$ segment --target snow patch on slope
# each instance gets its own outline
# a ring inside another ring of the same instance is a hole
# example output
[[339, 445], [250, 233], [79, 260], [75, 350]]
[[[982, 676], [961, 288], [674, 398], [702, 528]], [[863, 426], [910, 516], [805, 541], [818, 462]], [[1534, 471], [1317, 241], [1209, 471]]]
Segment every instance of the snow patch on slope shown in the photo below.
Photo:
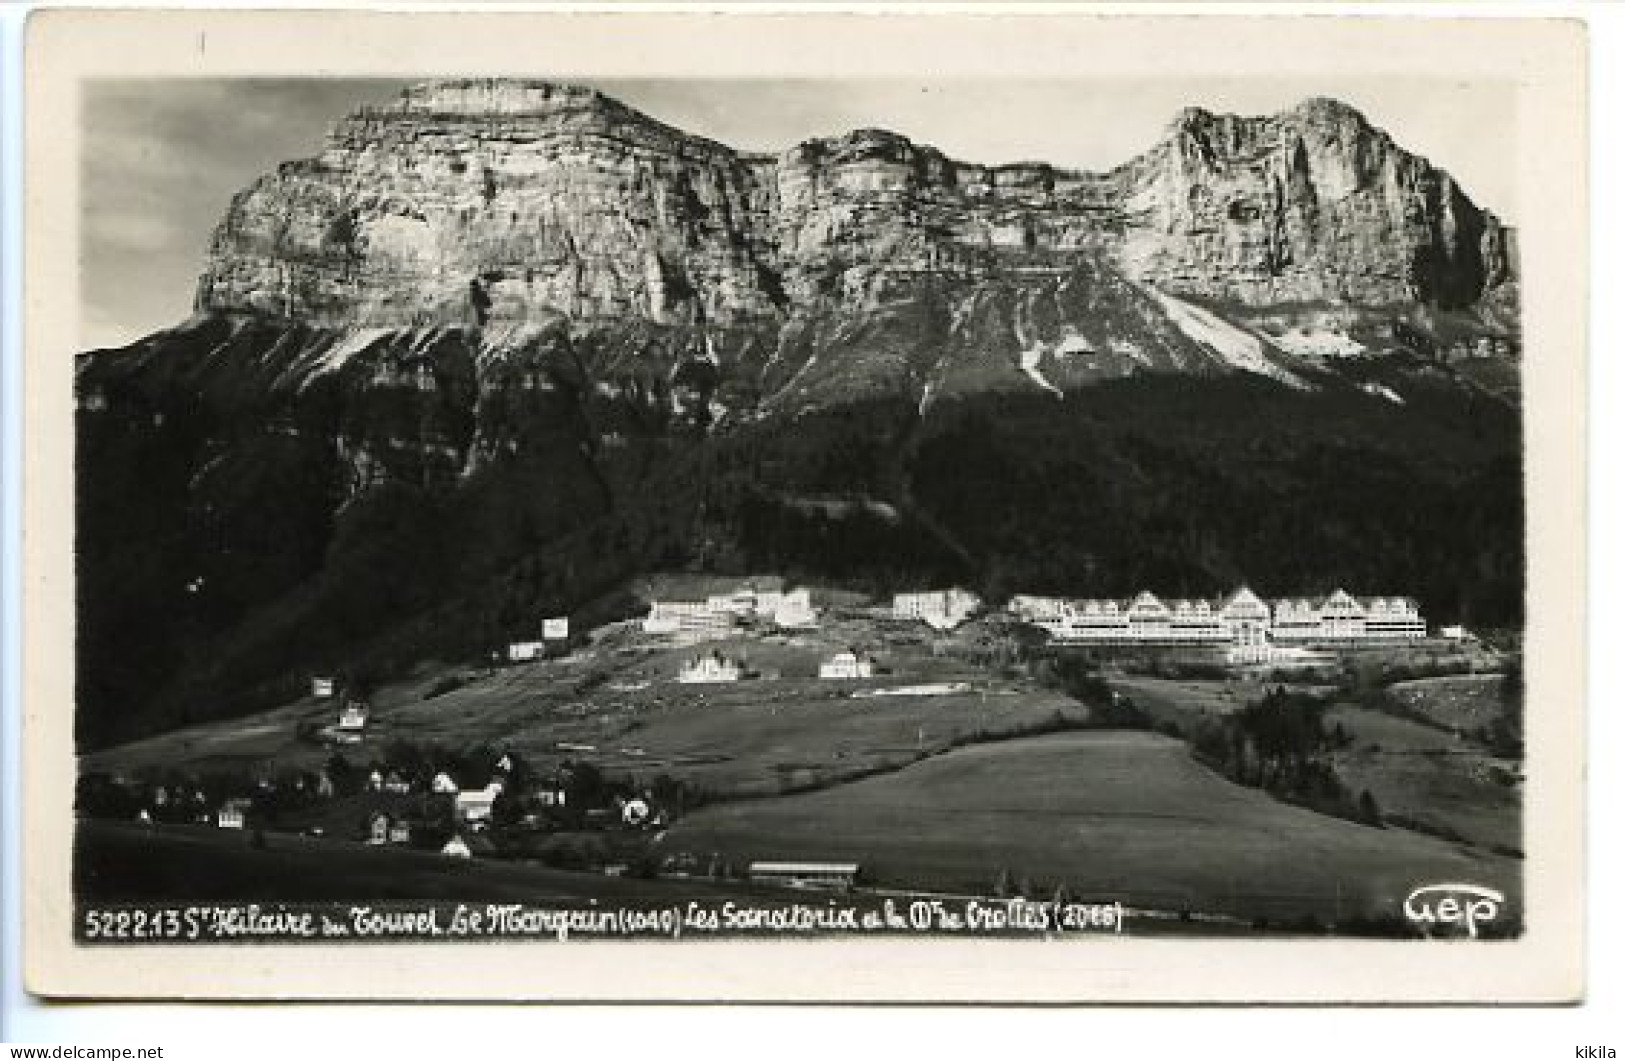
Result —
[[1118, 337], [1109, 338], [1108, 348], [1112, 353], [1125, 357], [1144, 365], [1150, 365], [1150, 357], [1137, 345], [1125, 339]]
[[1265, 354], [1263, 342], [1256, 336], [1224, 320], [1211, 312], [1150, 287], [1145, 289], [1181, 332], [1194, 341], [1213, 350], [1230, 365], [1241, 370], [1268, 377], [1297, 389], [1309, 389], [1309, 385], [1295, 375], [1270, 361]]
[[1063, 392], [1057, 388], [1044, 377], [1039, 368], [1044, 351], [1042, 344], [1036, 347], [1021, 351], [1019, 356], [1021, 369], [1032, 381], [1040, 387], [1048, 390], [1060, 398], [1064, 398]]
[[1402, 405], [1406, 404], [1402, 397], [1389, 387], [1374, 381], [1363, 383], [1361, 389], [1371, 395], [1384, 398], [1396, 404]]
[[1357, 356], [1367, 352], [1364, 346], [1347, 335], [1340, 332], [1310, 327], [1298, 327], [1284, 330], [1282, 334], [1272, 337], [1274, 343], [1289, 353], [1298, 356], [1342, 357]]
[[1017, 301], [1013, 309], [1013, 328], [1020, 350], [1018, 355], [1019, 367], [1037, 385], [1064, 399], [1062, 392], [1048, 381], [1039, 368], [1047, 346], [1041, 341], [1035, 342], [1031, 339], [1024, 318], [1030, 317], [1033, 292], [1028, 292], [1025, 297]]
[[359, 328], [347, 334], [340, 341], [335, 343], [324, 353], [313, 367], [310, 376], [314, 377], [338, 370], [352, 358], [363, 353], [368, 349], [391, 334], [392, 329], [376, 327]]
[[931, 401], [934, 382], [928, 381], [923, 388], [917, 411], [918, 415], [923, 418], [929, 407]]
[[1087, 341], [1082, 337], [1074, 333], [1065, 335], [1056, 346], [1053, 352], [1057, 357], [1065, 356], [1092, 355], [1094, 352]]

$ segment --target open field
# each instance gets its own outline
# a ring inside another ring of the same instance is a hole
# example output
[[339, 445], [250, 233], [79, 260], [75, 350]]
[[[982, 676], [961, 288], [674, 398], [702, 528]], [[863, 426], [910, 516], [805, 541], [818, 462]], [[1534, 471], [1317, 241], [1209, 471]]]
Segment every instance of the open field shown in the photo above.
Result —
[[1521, 763], [1496, 758], [1475, 743], [1407, 719], [1345, 705], [1328, 714], [1328, 725], [1342, 725], [1353, 741], [1335, 757], [1336, 770], [1352, 791], [1370, 790], [1382, 813], [1488, 848], [1522, 851]]
[[[592, 645], [567, 658], [484, 671], [439, 670], [377, 692], [364, 743], [339, 748], [353, 762], [367, 762], [393, 740], [458, 747], [477, 742], [505, 748], [541, 768], [565, 758], [586, 758], [604, 770], [648, 781], [662, 773], [724, 796], [775, 794], [891, 769], [966, 741], [1013, 734], [1060, 722], [1076, 725], [1089, 719], [1088, 707], [1022, 679], [1003, 679], [934, 651], [922, 629], [863, 618], [830, 617], [819, 631], [753, 636], [747, 633], [687, 644], [644, 635], [629, 623], [603, 630]], [[298, 722], [331, 722], [337, 705], [308, 698], [260, 716], [181, 730], [86, 757], [85, 768], [129, 775], [161, 769], [272, 771], [287, 767], [317, 769], [335, 749], [293, 736]], [[761, 677], [722, 685], [682, 685], [675, 680], [679, 667], [691, 654], [713, 650], [743, 657]], [[818, 662], [854, 643], [876, 653], [887, 672], [870, 680], [830, 681], [816, 678]], [[853, 696], [926, 683], [965, 684], [965, 691], [921, 696]], [[462, 684], [426, 698], [437, 685], [455, 684]]]
[[1413, 680], [1396, 683], [1388, 688], [1390, 693], [1400, 704], [1437, 725], [1465, 733], [1471, 733], [1492, 723], [1502, 710], [1501, 691], [1504, 678], [1499, 674], [1473, 674]]
[[1130, 699], [1157, 723], [1172, 721], [1187, 730], [1192, 721], [1205, 717], [1228, 715], [1245, 707], [1247, 703], [1262, 696], [1266, 688], [1263, 683], [1239, 678], [1225, 681], [1205, 680], [1182, 680], [1125, 676], [1110, 678], [1112, 688]]
[[732, 859], [858, 860], [874, 880], [909, 886], [988, 892], [1002, 871], [1047, 889], [1063, 883], [1075, 898], [1118, 899], [1130, 905], [1222, 913], [1252, 919], [1394, 917], [1411, 888], [1439, 880], [1470, 880], [1519, 894], [1520, 863], [1406, 831], [1368, 827], [1279, 803], [1262, 792], [1230, 784], [1194, 762], [1183, 743], [1149, 733], [1100, 731], [1034, 737], [960, 749], [893, 773], [814, 793], [705, 808], [675, 824], [661, 843], [661, 851], [719, 852]]

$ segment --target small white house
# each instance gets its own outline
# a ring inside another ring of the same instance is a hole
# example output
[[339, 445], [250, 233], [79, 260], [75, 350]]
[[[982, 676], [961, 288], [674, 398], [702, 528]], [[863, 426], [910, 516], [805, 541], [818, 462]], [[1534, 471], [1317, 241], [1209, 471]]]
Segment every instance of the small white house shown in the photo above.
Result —
[[460, 818], [471, 823], [489, 821], [494, 801], [505, 790], [502, 782], [494, 780], [483, 789], [458, 791], [456, 798], [456, 811]]
[[333, 678], [327, 677], [313, 677], [312, 682], [312, 697], [324, 699], [331, 698], [335, 691], [335, 682]]
[[621, 810], [622, 820], [627, 826], [637, 828], [647, 823], [652, 812], [649, 803], [640, 797], [635, 797], [625, 801], [622, 805]]
[[510, 643], [507, 650], [507, 655], [510, 662], [528, 662], [536, 660], [542, 656], [544, 649], [543, 643], [539, 641], [527, 641]]
[[441, 771], [436, 774], [431, 785], [431, 791], [436, 794], [457, 794], [460, 790], [458, 784], [447, 772]]
[[778, 595], [773, 604], [770, 614], [775, 625], [781, 628], [796, 629], [812, 628], [818, 626], [818, 615], [812, 604], [810, 591], [804, 587]]
[[678, 677], [679, 683], [690, 684], [721, 683], [739, 681], [743, 674], [743, 666], [739, 662], [728, 657], [719, 651], [714, 651], [692, 657], [681, 666]]
[[820, 665], [819, 678], [835, 680], [872, 678], [874, 673], [874, 663], [872, 657], [849, 650], [841, 652]]
[[543, 620], [543, 640], [567, 640], [569, 636], [569, 617], [550, 617]]
[[448, 857], [463, 859], [470, 859], [472, 855], [471, 848], [461, 835], [455, 835], [442, 847], [441, 854]]
[[1441, 628], [1440, 636], [1446, 640], [1461, 641], [1472, 639], [1473, 635], [1463, 625], [1449, 625]]
[[227, 800], [218, 810], [216, 816], [217, 827], [224, 829], [235, 829], [240, 830], [245, 827], [248, 805], [246, 800]]
[[366, 704], [358, 701], [350, 701], [345, 704], [339, 713], [338, 722], [338, 728], [341, 733], [359, 734], [365, 727], [368, 720], [369, 710]]

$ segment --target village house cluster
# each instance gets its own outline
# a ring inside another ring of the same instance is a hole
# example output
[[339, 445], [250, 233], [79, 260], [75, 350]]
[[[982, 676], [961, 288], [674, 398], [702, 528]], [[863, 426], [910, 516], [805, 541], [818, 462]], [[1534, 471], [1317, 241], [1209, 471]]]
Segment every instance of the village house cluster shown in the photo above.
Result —
[[1056, 641], [1104, 644], [1187, 644], [1247, 647], [1269, 644], [1352, 644], [1424, 638], [1428, 629], [1416, 601], [1407, 597], [1356, 598], [1340, 588], [1325, 597], [1280, 599], [1269, 604], [1244, 587], [1219, 600], [1161, 600], [1147, 590], [1130, 599], [1069, 599], [1023, 595], [1012, 598], [1007, 609], [1014, 615], [1044, 629]]
[[267, 830], [437, 851], [457, 858], [496, 854], [499, 844], [524, 843], [524, 836], [569, 831], [661, 829], [668, 821], [666, 806], [652, 791], [606, 779], [587, 762], [566, 760], [549, 771], [529, 770], [505, 752], [489, 766], [470, 758], [457, 770], [485, 783], [465, 788], [448, 768], [409, 767], [376, 759], [370, 767], [350, 765], [338, 754], [325, 767], [254, 778], [213, 774], [201, 781], [182, 777], [145, 781], [92, 771], [79, 779], [75, 808], [81, 817], [132, 821], [149, 826], [189, 825], [252, 833], [259, 844]]

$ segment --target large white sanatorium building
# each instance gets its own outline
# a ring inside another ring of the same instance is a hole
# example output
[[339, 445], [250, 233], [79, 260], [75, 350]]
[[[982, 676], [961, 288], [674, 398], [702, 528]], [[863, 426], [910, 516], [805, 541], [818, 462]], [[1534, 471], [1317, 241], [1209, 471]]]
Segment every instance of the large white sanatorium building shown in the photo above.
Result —
[[707, 633], [726, 632], [742, 619], [767, 620], [782, 628], [804, 628], [817, 626], [817, 613], [812, 605], [810, 591], [805, 587], [789, 591], [755, 589], [747, 586], [725, 594], [710, 595], [704, 600], [680, 601], [654, 601], [643, 625], [645, 632], [659, 634], [693, 631]]
[[976, 594], [958, 588], [934, 591], [899, 593], [894, 596], [892, 612], [895, 619], [911, 621], [922, 621], [939, 630], [952, 629], [967, 620], [982, 603]]
[[1355, 598], [1340, 589], [1323, 598], [1282, 599], [1269, 604], [1245, 587], [1220, 600], [1162, 600], [1146, 591], [1129, 600], [1103, 599], [1072, 600], [1029, 596], [1011, 598], [1010, 612], [1048, 631], [1055, 640], [1111, 643], [1201, 644], [1250, 646], [1273, 642], [1298, 643], [1383, 641], [1426, 637], [1427, 627], [1415, 600], [1404, 597]]

